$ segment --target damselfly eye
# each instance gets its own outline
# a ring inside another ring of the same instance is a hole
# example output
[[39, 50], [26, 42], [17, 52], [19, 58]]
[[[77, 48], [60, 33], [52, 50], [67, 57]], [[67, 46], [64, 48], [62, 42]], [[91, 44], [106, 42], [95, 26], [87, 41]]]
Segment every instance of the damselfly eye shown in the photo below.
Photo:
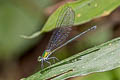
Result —
[[42, 61], [42, 57], [40, 55], [38, 58], [39, 63], [40, 62]]

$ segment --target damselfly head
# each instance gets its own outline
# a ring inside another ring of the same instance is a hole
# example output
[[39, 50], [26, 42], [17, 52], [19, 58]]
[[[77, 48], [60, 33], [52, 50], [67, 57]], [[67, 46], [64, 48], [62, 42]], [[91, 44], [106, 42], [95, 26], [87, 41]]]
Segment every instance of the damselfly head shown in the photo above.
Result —
[[40, 56], [38, 58], [39, 63], [40, 62], [44, 59]]

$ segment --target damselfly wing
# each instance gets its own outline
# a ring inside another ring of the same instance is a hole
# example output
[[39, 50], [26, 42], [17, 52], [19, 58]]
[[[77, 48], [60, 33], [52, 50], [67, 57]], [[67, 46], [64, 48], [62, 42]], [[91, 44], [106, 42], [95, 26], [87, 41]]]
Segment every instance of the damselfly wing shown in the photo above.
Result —
[[48, 62], [49, 59], [58, 59], [55, 57], [49, 57], [52, 53], [58, 50], [58, 46], [59, 47], [63, 44], [64, 44], [65, 41], [67, 37], [68, 37], [71, 30], [72, 25], [74, 24], [75, 14], [71, 7], [65, 7], [67, 8], [63, 8], [61, 11], [56, 23], [56, 28], [51, 37], [49, 41], [48, 45], [46, 49], [42, 55], [43, 56], [39, 56], [38, 61], [41, 61], [42, 64], [41, 65], [43, 68], [43, 62], [46, 62], [50, 64], [52, 63]]

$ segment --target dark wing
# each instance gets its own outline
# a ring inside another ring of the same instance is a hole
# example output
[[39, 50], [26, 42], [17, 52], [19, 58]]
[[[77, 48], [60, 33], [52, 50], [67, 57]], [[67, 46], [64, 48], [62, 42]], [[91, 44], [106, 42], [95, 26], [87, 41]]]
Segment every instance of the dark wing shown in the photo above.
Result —
[[74, 23], [75, 14], [73, 10], [71, 9], [73, 8], [68, 7], [64, 9], [63, 9], [60, 14], [57, 20], [56, 27], [56, 29], [53, 33], [50, 39], [46, 50], [50, 50], [51, 51], [58, 47], [65, 41], [69, 34], [71, 30], [71, 28]]

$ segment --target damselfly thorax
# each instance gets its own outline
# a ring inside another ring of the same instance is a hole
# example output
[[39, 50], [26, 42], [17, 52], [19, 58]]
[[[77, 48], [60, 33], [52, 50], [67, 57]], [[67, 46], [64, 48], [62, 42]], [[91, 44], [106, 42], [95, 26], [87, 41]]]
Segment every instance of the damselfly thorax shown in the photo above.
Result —
[[44, 67], [43, 62], [47, 62], [50, 66], [52, 64], [47, 60], [53, 59], [55, 63], [55, 59], [58, 60], [56, 57], [51, 57], [49, 56], [53, 53], [49, 50], [45, 50], [42, 55], [43, 56], [39, 56], [38, 59], [38, 61], [42, 62], [41, 63], [41, 68], [43, 68]]

